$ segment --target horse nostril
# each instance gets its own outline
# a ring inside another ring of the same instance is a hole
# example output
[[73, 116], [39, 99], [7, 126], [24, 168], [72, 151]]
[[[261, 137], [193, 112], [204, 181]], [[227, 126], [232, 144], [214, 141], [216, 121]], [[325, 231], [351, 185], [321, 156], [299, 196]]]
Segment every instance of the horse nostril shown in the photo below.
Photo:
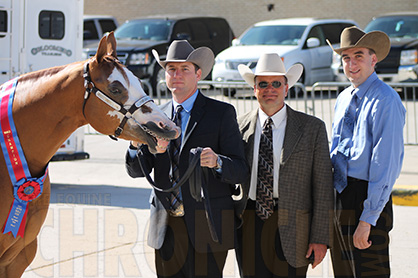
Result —
[[162, 129], [166, 129], [167, 127], [167, 126], [164, 122], [160, 121], [159, 123], [159, 127]]

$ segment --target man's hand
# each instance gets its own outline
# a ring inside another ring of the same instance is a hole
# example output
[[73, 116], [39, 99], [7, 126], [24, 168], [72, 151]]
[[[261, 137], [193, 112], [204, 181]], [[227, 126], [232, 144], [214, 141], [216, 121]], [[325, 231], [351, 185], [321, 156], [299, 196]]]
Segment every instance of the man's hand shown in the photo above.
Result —
[[201, 162], [201, 166], [204, 167], [213, 168], [217, 166], [217, 161], [218, 155], [209, 147], [205, 147], [207, 148], [203, 148], [200, 158]]
[[360, 220], [353, 237], [353, 242], [355, 247], [359, 249], [365, 249], [369, 248], [372, 244], [372, 243], [369, 239], [370, 231], [372, 226], [368, 223]]
[[323, 244], [310, 243], [309, 246], [308, 250], [306, 254], [306, 258], [309, 258], [312, 252], [314, 252], [314, 261], [312, 265], [312, 268], [314, 268], [321, 263], [326, 254], [327, 250], [327, 246]]

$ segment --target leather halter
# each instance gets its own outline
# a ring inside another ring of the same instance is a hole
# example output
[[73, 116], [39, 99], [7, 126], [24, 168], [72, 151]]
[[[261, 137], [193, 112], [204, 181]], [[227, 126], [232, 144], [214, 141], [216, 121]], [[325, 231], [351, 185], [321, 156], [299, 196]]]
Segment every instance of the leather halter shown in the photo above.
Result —
[[[125, 109], [122, 104], [120, 104], [105, 94], [97, 88], [91, 79], [89, 72], [89, 62], [84, 63], [84, 71], [83, 75], [84, 79], [84, 86], [86, 90], [84, 95], [83, 112], [85, 118], [85, 109], [86, 103], [91, 93], [92, 93], [98, 98], [118, 112], [122, 113], [124, 116], [120, 124], [116, 129], [113, 135], [109, 135], [110, 138], [117, 140], [117, 137], [123, 132], [123, 128], [127, 121], [127, 120], [131, 118], [135, 111], [148, 102], [153, 101], [150, 97], [146, 95], [147, 96], [142, 97], [133, 104], [129, 109]], [[147, 128], [142, 125], [138, 123], [139, 126], [147, 133]]]

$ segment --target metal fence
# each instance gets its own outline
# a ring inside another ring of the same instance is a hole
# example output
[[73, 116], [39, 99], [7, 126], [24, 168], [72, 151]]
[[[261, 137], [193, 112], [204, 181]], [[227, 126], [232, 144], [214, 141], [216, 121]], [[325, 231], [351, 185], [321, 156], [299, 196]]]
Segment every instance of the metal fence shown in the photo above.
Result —
[[[347, 82], [319, 82], [310, 87], [305, 87], [302, 83], [297, 83], [291, 88], [285, 101], [292, 108], [320, 118], [325, 122], [329, 139], [331, 136], [331, 130], [334, 113], [335, 102], [338, 95], [343, 89], [351, 84]], [[254, 95], [253, 88], [249, 87], [245, 82], [228, 82], [200, 81], [198, 86], [202, 93], [213, 98], [230, 103], [235, 107], [238, 115], [241, 115], [258, 107], [258, 103]], [[418, 145], [418, 120], [417, 115], [418, 83], [387, 83], [398, 92], [407, 111], [404, 132], [404, 137], [405, 145]], [[164, 80], [158, 84], [156, 91], [153, 96], [154, 101], [158, 104], [163, 104], [171, 99], [171, 92], [166, 88]], [[94, 131], [89, 125], [87, 133]]]

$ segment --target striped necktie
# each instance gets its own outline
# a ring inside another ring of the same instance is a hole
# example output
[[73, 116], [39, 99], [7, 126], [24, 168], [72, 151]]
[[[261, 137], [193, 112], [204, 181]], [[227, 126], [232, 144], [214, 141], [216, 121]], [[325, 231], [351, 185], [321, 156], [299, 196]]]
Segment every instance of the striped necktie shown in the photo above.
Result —
[[274, 209], [273, 190], [273, 152], [272, 129], [271, 125], [272, 123], [272, 119], [268, 118], [265, 123], [260, 137], [260, 142], [258, 160], [257, 188], [256, 193], [256, 208], [257, 214], [261, 219], [266, 220], [272, 214]]
[[[181, 145], [181, 135], [176, 139], [171, 141], [170, 148], [171, 159], [172, 167], [172, 185], [173, 187], [177, 184], [180, 179], [179, 168], [179, 156]], [[175, 217], [184, 216], [184, 209], [182, 201], [181, 193], [180, 188], [170, 193], [170, 214]], [[181, 128], [181, 112], [184, 108], [180, 105], [176, 106], [176, 110], [173, 121], [175, 122], [177, 126]]]

